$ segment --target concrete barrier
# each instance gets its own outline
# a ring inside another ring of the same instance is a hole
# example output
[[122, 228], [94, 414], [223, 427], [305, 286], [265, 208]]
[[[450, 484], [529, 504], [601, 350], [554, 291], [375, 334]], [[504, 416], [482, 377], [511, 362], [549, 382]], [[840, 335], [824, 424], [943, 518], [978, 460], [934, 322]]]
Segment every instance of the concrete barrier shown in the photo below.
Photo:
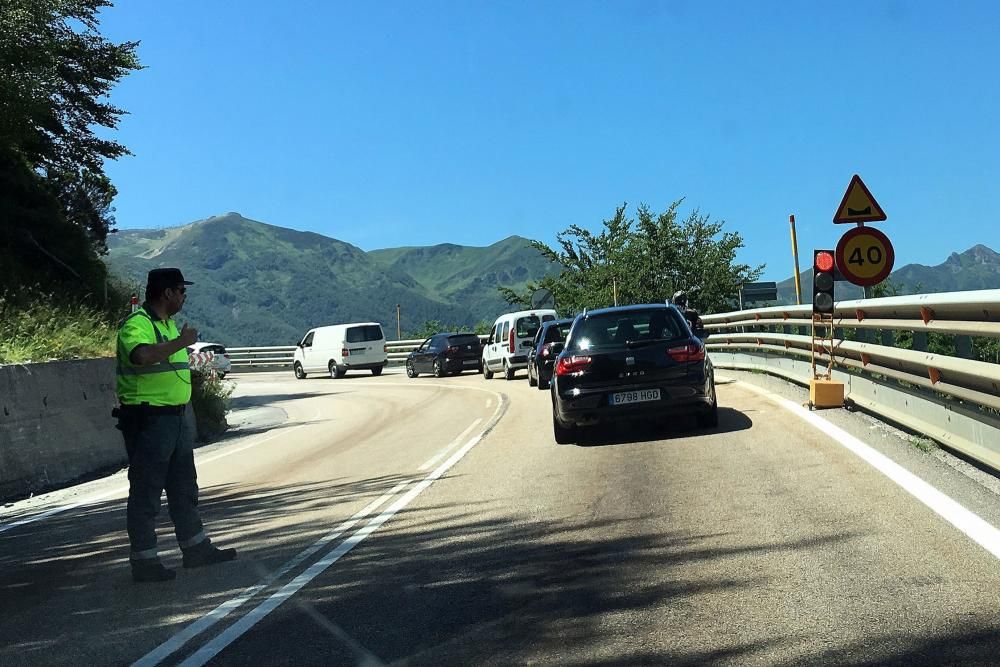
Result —
[[37, 492], [98, 471], [125, 465], [126, 459], [122, 438], [110, 413], [116, 404], [115, 359], [97, 359], [0, 367], [0, 499]]

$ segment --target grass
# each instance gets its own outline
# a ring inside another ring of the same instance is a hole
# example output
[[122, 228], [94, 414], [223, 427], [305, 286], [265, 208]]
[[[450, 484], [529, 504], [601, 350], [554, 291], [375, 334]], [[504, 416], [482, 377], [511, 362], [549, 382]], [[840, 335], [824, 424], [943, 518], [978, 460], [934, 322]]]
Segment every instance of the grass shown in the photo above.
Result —
[[919, 450], [926, 453], [931, 453], [939, 448], [935, 441], [925, 437], [919, 436], [909, 436], [907, 439], [910, 445]]
[[81, 305], [61, 303], [47, 295], [28, 301], [23, 298], [16, 301], [0, 294], [0, 364], [27, 363], [80, 358], [110, 357], [114, 355], [116, 328], [107, 315], [97, 310]]

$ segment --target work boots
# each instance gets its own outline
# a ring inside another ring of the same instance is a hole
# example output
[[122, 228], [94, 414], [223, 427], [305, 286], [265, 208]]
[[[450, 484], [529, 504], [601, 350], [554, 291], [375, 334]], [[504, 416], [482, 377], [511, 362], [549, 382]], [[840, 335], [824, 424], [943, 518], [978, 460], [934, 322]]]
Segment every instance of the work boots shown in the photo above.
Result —
[[220, 549], [211, 544], [207, 539], [197, 545], [183, 550], [183, 568], [196, 568], [234, 560], [237, 556], [237, 552], [235, 548]]
[[168, 581], [175, 579], [176, 572], [163, 566], [161, 562], [157, 559], [151, 559], [147, 560], [134, 560], [130, 562], [133, 581], [137, 583], [148, 583]]

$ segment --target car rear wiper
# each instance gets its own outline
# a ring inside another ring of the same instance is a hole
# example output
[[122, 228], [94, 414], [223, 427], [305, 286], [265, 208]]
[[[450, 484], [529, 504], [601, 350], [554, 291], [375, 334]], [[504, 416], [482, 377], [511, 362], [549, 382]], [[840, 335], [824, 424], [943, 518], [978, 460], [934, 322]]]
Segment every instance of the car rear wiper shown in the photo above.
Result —
[[656, 338], [652, 339], [643, 339], [632, 341], [626, 341], [626, 347], [636, 347], [645, 346], [649, 344], [667, 342], [675, 339], [673, 338]]

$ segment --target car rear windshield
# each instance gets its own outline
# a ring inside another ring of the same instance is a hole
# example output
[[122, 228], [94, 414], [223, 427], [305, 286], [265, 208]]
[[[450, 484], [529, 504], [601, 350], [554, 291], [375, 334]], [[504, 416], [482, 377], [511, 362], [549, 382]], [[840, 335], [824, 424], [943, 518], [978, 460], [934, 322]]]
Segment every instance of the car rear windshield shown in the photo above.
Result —
[[650, 309], [607, 313], [589, 317], [579, 322], [568, 345], [570, 349], [585, 351], [585, 350], [623, 346], [627, 344], [640, 345], [644, 342], [675, 339], [687, 335], [678, 315], [673, 310], [663, 309]]
[[479, 346], [479, 339], [477, 335], [473, 334], [458, 334], [460, 335], [448, 336], [448, 345], [458, 347], [470, 345]]
[[348, 343], [357, 343], [374, 341], [383, 339], [383, 333], [380, 325], [366, 325], [347, 328], [346, 339]]
[[552, 324], [547, 327], [545, 341], [546, 343], [559, 342], [564, 342], [568, 335], [572, 325], [572, 321], [566, 323], [556, 324]]
[[541, 321], [538, 316], [532, 315], [531, 316], [521, 317], [516, 320], [516, 336], [519, 338], [527, 338], [534, 339], [541, 325]]

